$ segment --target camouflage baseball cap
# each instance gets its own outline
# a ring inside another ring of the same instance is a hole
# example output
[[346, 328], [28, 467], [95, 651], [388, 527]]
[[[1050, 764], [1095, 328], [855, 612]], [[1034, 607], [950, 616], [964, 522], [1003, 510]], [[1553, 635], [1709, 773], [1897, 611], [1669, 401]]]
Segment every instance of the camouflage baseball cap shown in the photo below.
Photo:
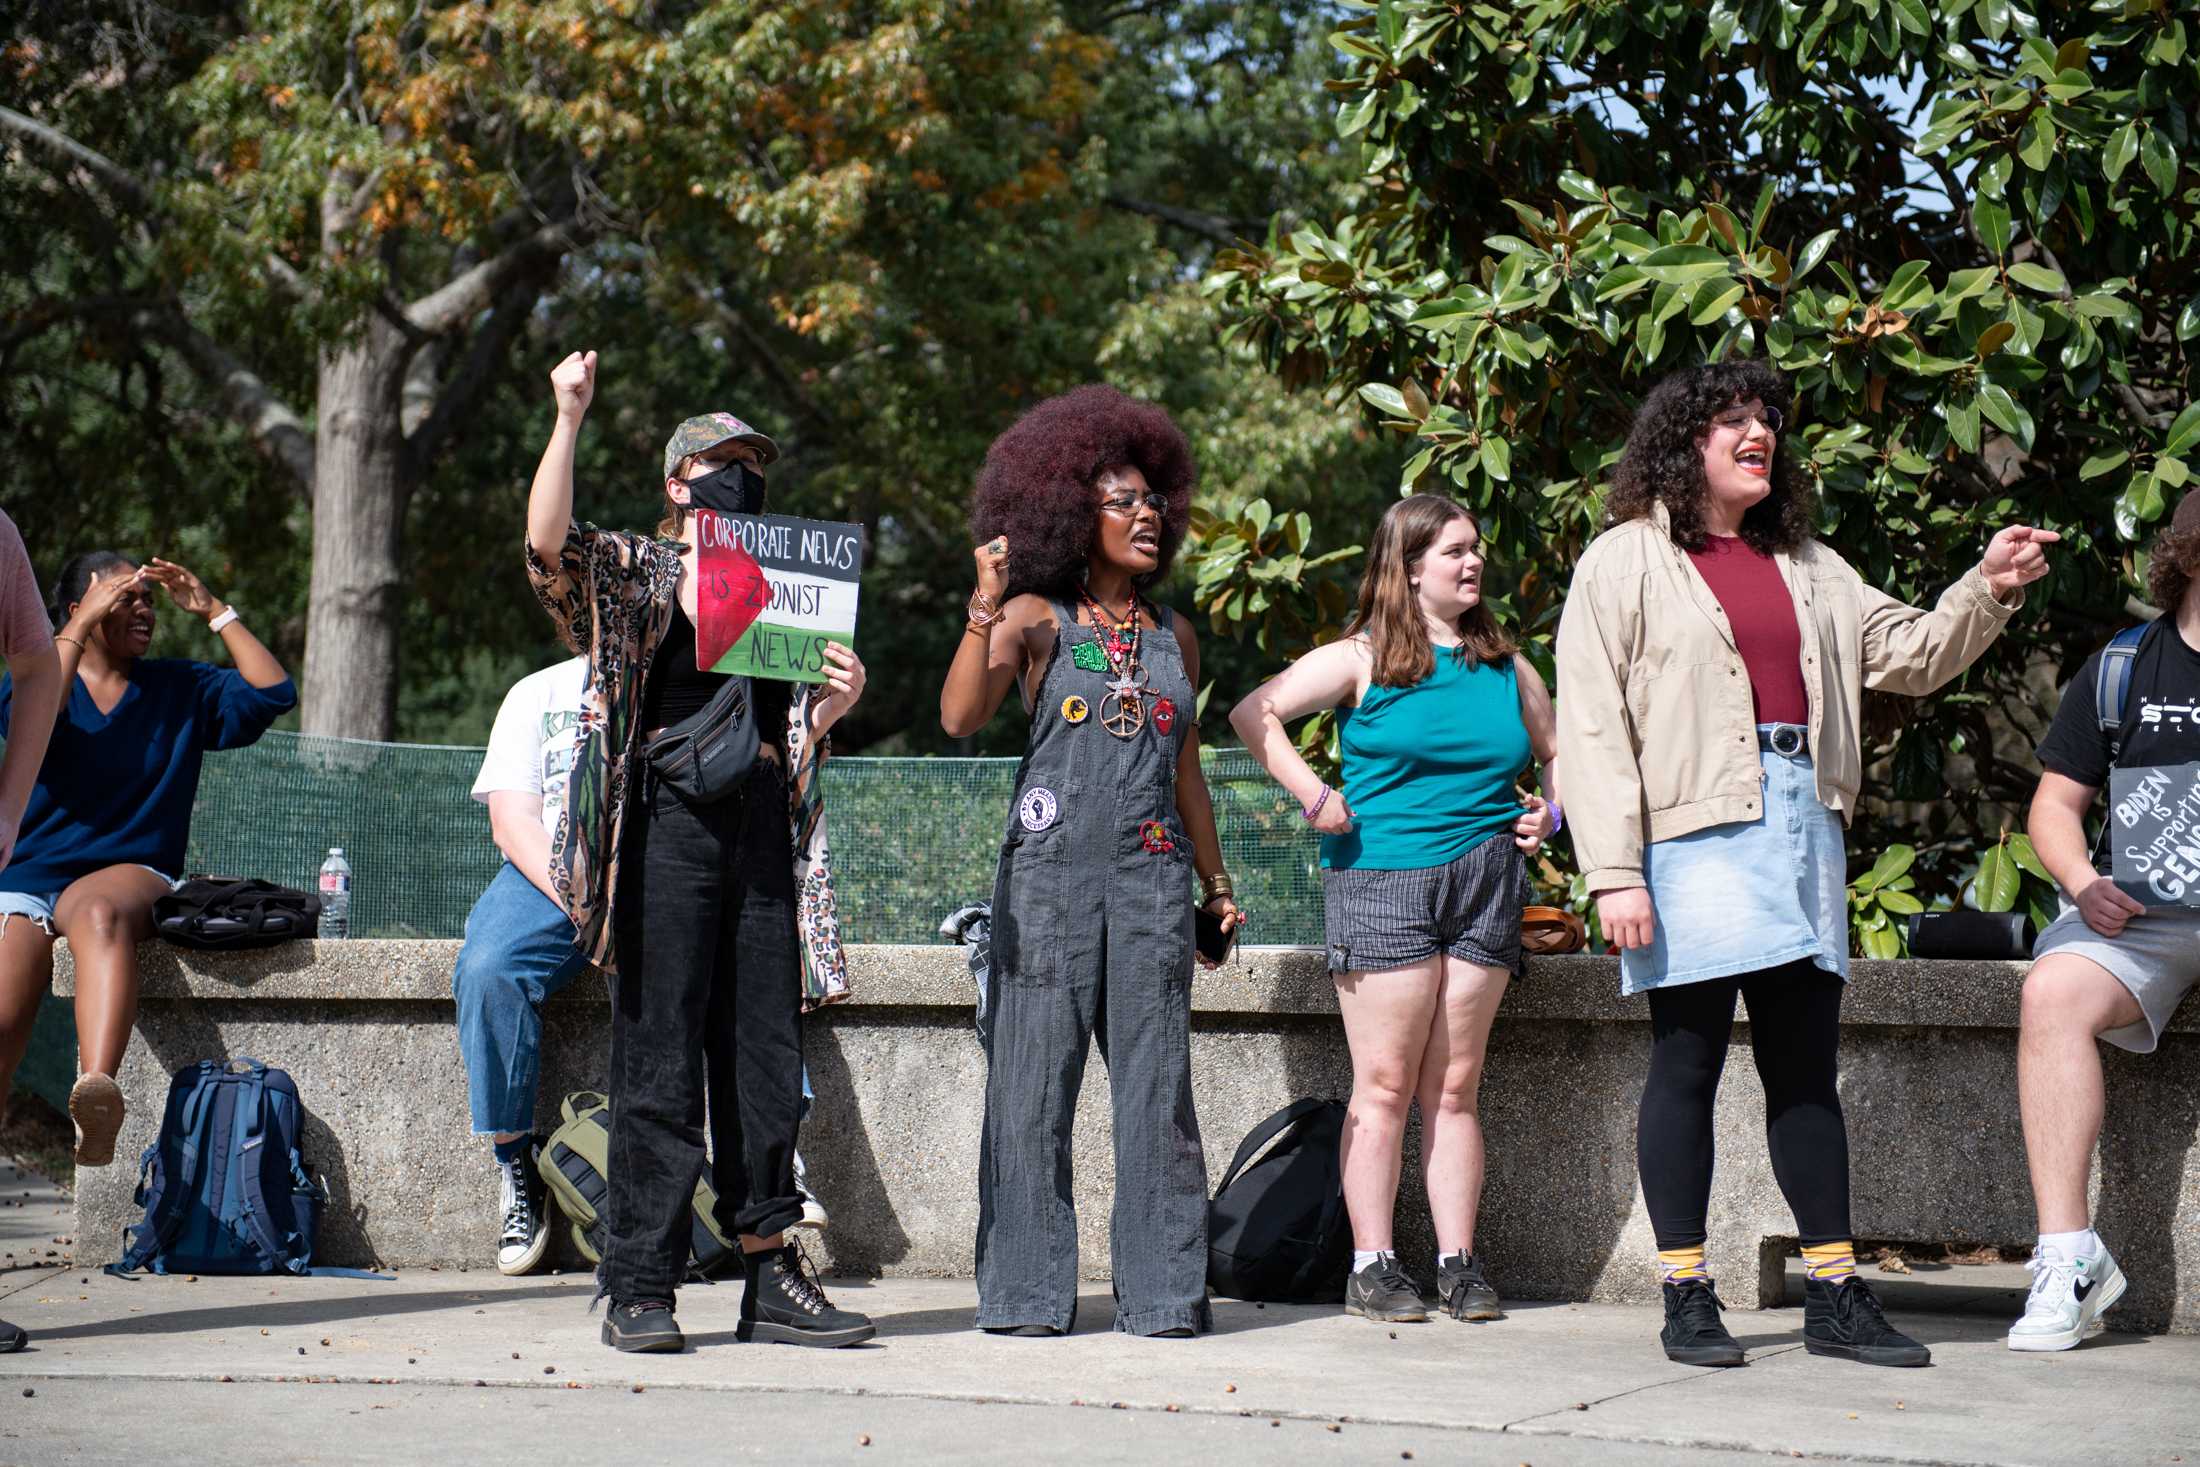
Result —
[[703, 452], [730, 440], [736, 440], [753, 445], [758, 449], [762, 463], [771, 464], [780, 454], [773, 440], [730, 413], [718, 412], [688, 418], [678, 427], [667, 441], [664, 458], [664, 475], [670, 479], [681, 460], [690, 455]]

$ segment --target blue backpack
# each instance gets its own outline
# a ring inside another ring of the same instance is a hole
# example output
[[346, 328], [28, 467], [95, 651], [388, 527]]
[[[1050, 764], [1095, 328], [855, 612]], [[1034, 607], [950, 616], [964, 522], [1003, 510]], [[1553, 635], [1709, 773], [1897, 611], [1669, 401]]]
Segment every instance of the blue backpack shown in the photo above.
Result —
[[125, 1230], [125, 1254], [108, 1272], [122, 1275], [141, 1270], [157, 1274], [382, 1276], [312, 1266], [315, 1233], [326, 1190], [306, 1172], [298, 1147], [303, 1111], [294, 1083], [286, 1073], [248, 1058], [229, 1063], [206, 1060], [175, 1072], [158, 1138], [143, 1154], [136, 1200], [145, 1206], [145, 1222]]
[[2103, 650], [2096, 668], [2095, 702], [2099, 727], [2109, 740], [2111, 764], [2119, 756], [2123, 739], [2123, 720], [2127, 710], [2133, 664], [2148, 634], [2162, 622], [2158, 620], [2126, 628], [2118, 632]]

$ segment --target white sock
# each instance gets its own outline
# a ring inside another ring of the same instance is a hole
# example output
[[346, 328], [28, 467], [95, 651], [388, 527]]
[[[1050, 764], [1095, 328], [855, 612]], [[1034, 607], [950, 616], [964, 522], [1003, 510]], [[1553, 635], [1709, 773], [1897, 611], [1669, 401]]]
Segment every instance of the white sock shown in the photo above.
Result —
[[1386, 1258], [1395, 1261], [1395, 1254], [1393, 1250], [1359, 1250], [1355, 1249], [1353, 1257], [1352, 1271], [1356, 1273], [1362, 1271], [1377, 1260]]
[[2078, 1231], [2040, 1234], [2038, 1241], [2038, 1251], [2072, 1261], [2097, 1257], [2104, 1249], [2096, 1232], [2089, 1227]]

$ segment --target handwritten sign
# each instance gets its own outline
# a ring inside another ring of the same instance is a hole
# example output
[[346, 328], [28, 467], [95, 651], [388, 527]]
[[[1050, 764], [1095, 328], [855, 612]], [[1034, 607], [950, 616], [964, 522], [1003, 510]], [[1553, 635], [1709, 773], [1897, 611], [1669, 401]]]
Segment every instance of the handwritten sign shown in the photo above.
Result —
[[852, 643], [857, 616], [862, 553], [860, 526], [774, 515], [750, 516], [698, 510], [697, 666], [704, 671], [815, 683], [824, 682], [826, 642]]
[[2113, 855], [2112, 875], [2118, 887], [2149, 906], [2176, 905], [2200, 907], [2200, 763], [2120, 769], [2111, 771], [2108, 841]]

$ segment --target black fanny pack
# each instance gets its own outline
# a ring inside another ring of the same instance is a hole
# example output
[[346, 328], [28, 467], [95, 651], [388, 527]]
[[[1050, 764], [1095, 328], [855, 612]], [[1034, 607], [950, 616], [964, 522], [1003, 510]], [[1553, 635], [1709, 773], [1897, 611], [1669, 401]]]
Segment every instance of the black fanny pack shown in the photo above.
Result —
[[256, 879], [194, 876], [173, 891], [156, 899], [152, 908], [157, 935], [180, 946], [209, 952], [253, 949], [316, 936], [322, 906], [317, 895]]
[[645, 746], [642, 754], [657, 779], [691, 804], [712, 804], [738, 791], [756, 761], [760, 740], [747, 677], [728, 677], [705, 706], [695, 714], [672, 725]]

